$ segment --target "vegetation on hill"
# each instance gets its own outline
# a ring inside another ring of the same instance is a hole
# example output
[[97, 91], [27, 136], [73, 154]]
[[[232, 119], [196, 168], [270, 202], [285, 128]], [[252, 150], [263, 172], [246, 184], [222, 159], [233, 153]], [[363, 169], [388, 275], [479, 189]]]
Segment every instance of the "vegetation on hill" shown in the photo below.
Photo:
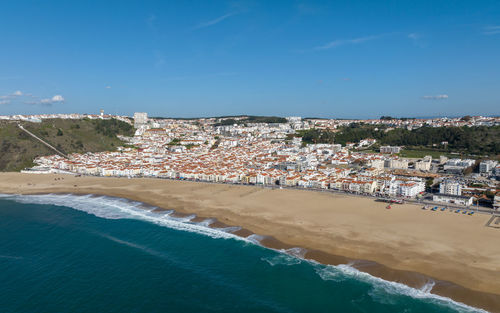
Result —
[[228, 125], [250, 123], [285, 123], [287, 122], [286, 118], [279, 117], [273, 116], [260, 116], [238, 115], [233, 115], [229, 116], [224, 116], [202, 117], [158, 117], [160, 116], [154, 117], [149, 117], [152, 119], [164, 119], [185, 120], [189, 121], [192, 120], [196, 120], [204, 118], [212, 118], [220, 120], [214, 126]]
[[133, 126], [129, 124], [115, 119], [105, 120], [98, 119], [96, 120], [90, 120], [93, 125], [95, 126], [95, 130], [100, 134], [110, 137], [115, 137], [118, 135], [133, 136], [134, 132]]
[[398, 118], [389, 116], [382, 116], [381, 115], [380, 120], [399, 120], [403, 121], [410, 120], [414, 120], [417, 118], [411, 117], [402, 117]]
[[500, 154], [500, 126], [486, 127], [487, 126], [471, 127], [422, 127], [411, 131], [406, 129], [399, 128], [389, 130], [385, 127], [359, 124], [355, 123], [343, 128], [335, 133], [329, 131], [313, 129], [299, 132], [297, 135], [302, 137], [304, 142], [309, 143], [339, 143], [344, 145], [348, 142], [358, 142], [363, 139], [370, 138], [376, 139], [378, 144], [383, 145], [389, 145], [404, 146], [407, 148], [417, 150], [436, 150], [440, 151], [444, 154], [452, 152], [463, 153], [469, 155], [496, 155]]
[[333, 132], [316, 129], [311, 129], [309, 130], [301, 130], [297, 131], [297, 135], [298, 137], [302, 137], [302, 141], [307, 144], [312, 143], [334, 143], [335, 135]]
[[240, 119], [228, 118], [222, 119], [217, 123], [213, 126], [220, 126], [238, 124], [259, 123], [285, 123], [287, 122], [286, 118], [279, 117], [273, 116], [245, 116], [244, 118]]
[[[39, 123], [33, 123], [25, 122], [21, 123], [25, 128], [61, 151], [65, 153], [83, 152], [112, 151], [124, 143], [116, 137], [116, 135], [133, 136], [134, 130], [132, 126], [124, 122], [116, 120], [93, 120], [87, 119], [79, 120], [49, 119]], [[32, 160], [38, 156], [55, 154], [56, 153], [17, 127], [17, 122], [7, 121], [0, 121], [0, 171], [17, 171], [33, 165]]]

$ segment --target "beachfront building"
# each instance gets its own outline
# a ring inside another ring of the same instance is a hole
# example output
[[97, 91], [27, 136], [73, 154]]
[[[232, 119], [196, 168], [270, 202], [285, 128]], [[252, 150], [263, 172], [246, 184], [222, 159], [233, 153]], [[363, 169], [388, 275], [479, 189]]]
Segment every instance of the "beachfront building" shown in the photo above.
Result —
[[425, 191], [425, 183], [421, 180], [417, 178], [408, 179], [402, 178], [397, 178], [388, 176], [378, 178], [378, 183], [379, 193], [387, 196], [396, 197], [401, 197], [414, 198], [419, 194]]
[[433, 195], [433, 201], [438, 202], [440, 202], [452, 204], [457, 204], [461, 205], [470, 206], [473, 204], [473, 197], [467, 196], [452, 195], [442, 194], [437, 194]]
[[421, 182], [409, 182], [407, 183], [403, 183], [399, 185], [399, 189], [398, 191], [400, 196], [409, 198], [413, 198], [420, 194], [420, 193], [425, 191], [425, 184]]

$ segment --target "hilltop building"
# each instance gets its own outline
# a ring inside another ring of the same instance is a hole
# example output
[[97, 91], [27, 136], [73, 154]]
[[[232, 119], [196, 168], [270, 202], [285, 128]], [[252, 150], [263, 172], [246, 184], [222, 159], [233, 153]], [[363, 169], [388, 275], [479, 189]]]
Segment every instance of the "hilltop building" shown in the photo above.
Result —
[[136, 112], [135, 114], [134, 112], [134, 127], [137, 128], [144, 125], [148, 122], [148, 118], [147, 113]]

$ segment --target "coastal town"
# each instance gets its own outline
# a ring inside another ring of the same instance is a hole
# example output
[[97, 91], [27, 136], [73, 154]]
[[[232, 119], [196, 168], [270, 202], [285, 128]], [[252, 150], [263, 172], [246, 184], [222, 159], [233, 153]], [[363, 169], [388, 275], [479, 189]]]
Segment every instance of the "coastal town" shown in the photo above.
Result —
[[[298, 131], [312, 129], [328, 129], [334, 131], [339, 127], [360, 122], [388, 127], [413, 129], [426, 126], [434, 127], [453, 126], [492, 126], [500, 124], [500, 118], [486, 117], [395, 120], [386, 118], [374, 120], [303, 119], [299, 117], [287, 117], [284, 123], [239, 123], [247, 117], [231, 117], [230, 122], [235, 124], [224, 123], [225, 118], [178, 119], [148, 118], [147, 113], [135, 113], [134, 117], [103, 115], [95, 115], [12, 116], [8, 118], [34, 122], [48, 118], [69, 118], [118, 119], [134, 125], [136, 131], [133, 137], [120, 137], [126, 144], [115, 151], [78, 154], [74, 153], [67, 157], [57, 154], [35, 158], [36, 166], [28, 172], [68, 172], [82, 175], [128, 177], [150, 177], [220, 183], [257, 185], [280, 188], [303, 188], [336, 191], [375, 196], [398, 202], [406, 200], [429, 200], [468, 207], [489, 202], [487, 195], [493, 195], [488, 206], [499, 209], [498, 181], [500, 174], [500, 164], [495, 160], [439, 156], [434, 158], [430, 155], [419, 158], [400, 157], [400, 152], [406, 148], [398, 146], [380, 146], [377, 152], [365, 152], [376, 143], [375, 139], [368, 138], [344, 145], [317, 143], [305, 144], [301, 137], [295, 135]], [[475, 167], [477, 172], [470, 172]]]
[[298, 313], [500, 313], [500, 20], [500, 1], [264, 1], [260, 0], [186, 1], [1, 1], [0, 32], [4, 47], [0, 52], [0, 313], [60, 312], [65, 313], [109, 312]]

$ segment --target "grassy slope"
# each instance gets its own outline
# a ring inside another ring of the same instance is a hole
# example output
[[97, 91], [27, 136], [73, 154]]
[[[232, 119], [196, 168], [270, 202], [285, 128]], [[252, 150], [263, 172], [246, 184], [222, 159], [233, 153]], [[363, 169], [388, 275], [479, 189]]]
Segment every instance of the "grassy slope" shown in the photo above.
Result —
[[[412, 158], [422, 158], [426, 156], [431, 156], [435, 159], [437, 159], [442, 155], [450, 158], [454, 158], [461, 157], [461, 154], [457, 153], [454, 154], [449, 152], [440, 150], [424, 149], [417, 150], [415, 149], [408, 149], [404, 148], [399, 154], [399, 156], [403, 157]], [[466, 155], [467, 154], [462, 155], [465, 157]]]
[[[129, 135], [133, 135], [133, 128], [125, 123], [114, 120], [97, 121], [93, 120], [70, 120], [55, 119], [51, 120], [45, 120], [41, 123], [33, 123], [23, 122], [22, 125], [27, 129], [63, 152], [68, 153], [78, 152], [80, 153], [84, 152], [111, 151], [123, 144], [116, 136], [116, 134]], [[18, 171], [22, 169], [33, 165], [32, 160], [38, 156], [55, 154], [56, 153], [25, 133], [17, 127], [17, 122], [0, 121], [0, 171]]]

